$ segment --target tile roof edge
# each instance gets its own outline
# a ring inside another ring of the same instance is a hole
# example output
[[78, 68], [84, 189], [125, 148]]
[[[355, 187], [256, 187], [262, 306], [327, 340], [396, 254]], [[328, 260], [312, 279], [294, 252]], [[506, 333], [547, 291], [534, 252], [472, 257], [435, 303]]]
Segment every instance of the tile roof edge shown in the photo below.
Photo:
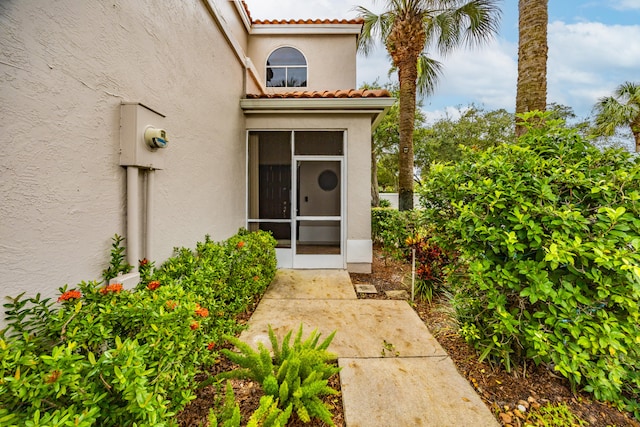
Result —
[[326, 99], [337, 98], [347, 98], [351, 99], [356, 98], [391, 98], [392, 96], [388, 90], [384, 89], [380, 89], [370, 90], [366, 89], [362, 90], [352, 89], [340, 89], [342, 90], [320, 91], [300, 91], [273, 93], [257, 94], [246, 94], [246, 99], [317, 99], [322, 98]]
[[354, 19], [269, 19], [260, 19], [252, 20], [252, 25], [346, 25], [360, 25], [364, 23], [363, 18], [356, 18]]

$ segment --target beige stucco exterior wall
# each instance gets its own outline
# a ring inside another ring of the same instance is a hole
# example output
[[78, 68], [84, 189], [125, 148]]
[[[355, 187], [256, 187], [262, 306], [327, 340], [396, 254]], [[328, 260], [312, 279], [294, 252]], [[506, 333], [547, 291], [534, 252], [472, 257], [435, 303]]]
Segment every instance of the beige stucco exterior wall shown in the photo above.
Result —
[[[295, 114], [293, 118], [289, 115], [265, 114], [252, 114], [247, 117], [246, 125], [249, 130], [302, 130], [306, 129], [321, 130], [347, 130], [346, 153], [345, 157], [347, 174], [347, 192], [346, 197], [348, 201], [347, 212], [347, 241], [360, 242], [371, 245], [370, 188], [370, 175], [371, 171], [370, 148], [371, 114], [348, 113], [330, 114]], [[352, 258], [361, 254], [349, 253], [349, 242], [347, 248], [347, 264], [368, 264], [361, 258]], [[369, 253], [369, 269], [371, 261]]]
[[126, 235], [125, 209], [126, 193], [125, 169], [119, 165], [120, 101], [142, 102], [165, 115], [164, 124], [170, 140], [164, 170], [156, 172], [155, 240], [153, 250], [159, 262], [171, 255], [173, 246], [192, 246], [208, 232], [216, 241], [227, 237], [244, 224], [245, 120], [237, 102], [243, 95], [243, 67], [227, 43], [204, 3], [199, 0], [167, 0], [160, 4], [152, 0], [118, 0], [111, 2], [64, 0], [55, 1], [15, 0], [0, 2], [0, 195], [0, 294], [14, 296], [23, 291], [55, 296], [60, 285], [99, 278], [107, 262], [113, 233]]
[[307, 87], [301, 88], [266, 88], [268, 93], [287, 92], [294, 90], [306, 90], [313, 91], [343, 89], [356, 89], [356, 34], [330, 34], [314, 35], [310, 34], [292, 35], [250, 35], [248, 54], [261, 75], [262, 81], [266, 81], [266, 62], [268, 57], [275, 49], [285, 46], [293, 47], [301, 51], [307, 60]]
[[240, 4], [240, 9], [244, 8], [241, 5], [239, 0], [203, 0], [210, 2], [215, 7], [216, 7], [221, 17], [224, 21], [233, 38], [237, 41], [240, 47], [246, 52], [249, 38], [248, 30], [240, 16], [240, 12], [236, 3]]

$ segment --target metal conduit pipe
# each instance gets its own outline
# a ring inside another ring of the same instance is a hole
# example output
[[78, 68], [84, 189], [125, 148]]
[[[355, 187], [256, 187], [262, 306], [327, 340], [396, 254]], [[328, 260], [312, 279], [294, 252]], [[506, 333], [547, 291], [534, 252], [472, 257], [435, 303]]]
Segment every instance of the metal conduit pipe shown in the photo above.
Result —
[[153, 216], [155, 201], [155, 197], [154, 193], [155, 189], [155, 169], [149, 169], [146, 173], [146, 209], [145, 232], [145, 258], [149, 260], [153, 260], [152, 248], [153, 238]]
[[127, 262], [134, 267], [133, 271], [138, 271], [139, 250], [140, 246], [140, 231], [139, 182], [138, 178], [139, 176], [138, 168], [134, 166], [130, 166], [126, 168], [127, 170], [127, 240], [126, 244], [127, 248]]

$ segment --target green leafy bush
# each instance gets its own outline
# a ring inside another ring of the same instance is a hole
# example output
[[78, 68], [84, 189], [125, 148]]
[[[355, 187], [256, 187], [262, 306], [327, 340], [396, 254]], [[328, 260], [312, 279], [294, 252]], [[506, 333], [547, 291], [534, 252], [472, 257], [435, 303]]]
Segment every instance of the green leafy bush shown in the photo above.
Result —
[[[154, 426], [175, 425], [174, 415], [194, 398], [195, 374], [214, 363], [217, 355], [216, 346], [224, 335], [237, 333], [240, 329], [235, 316], [257, 301], [273, 278], [276, 266], [275, 241], [268, 233], [241, 231], [226, 242], [216, 243], [207, 238], [193, 251], [184, 248], [176, 249], [176, 255], [156, 270], [147, 262], [142, 275], [143, 281], [134, 292], [126, 290], [116, 283], [81, 282], [74, 290], [63, 287], [57, 303], [46, 299], [17, 297], [6, 305], [9, 327], [0, 333], [0, 425], [47, 425], [118, 426], [123, 425]], [[114, 258], [112, 249], [112, 263], [122, 264], [119, 256]], [[113, 250], [120, 255], [119, 241]]]
[[103, 278], [106, 283], [111, 279], [116, 277], [119, 274], [125, 274], [130, 272], [134, 267], [127, 263], [125, 255], [125, 249], [123, 243], [125, 239], [117, 234], [114, 235], [112, 246], [109, 267], [103, 271]]
[[419, 215], [418, 211], [400, 211], [390, 208], [371, 208], [372, 222], [372, 239], [377, 243], [381, 244], [382, 248], [386, 255], [399, 259], [404, 258], [408, 246], [406, 242], [408, 238], [414, 235], [418, 227]]
[[[507, 369], [524, 360], [547, 363], [577, 386], [594, 393], [597, 399], [616, 403], [640, 416], [640, 209], [640, 161], [624, 151], [610, 150], [600, 151], [557, 121], [547, 120], [545, 125], [533, 127], [514, 145], [504, 145], [484, 151], [466, 150], [463, 160], [454, 166], [434, 165], [429, 179], [422, 191], [427, 219], [435, 224], [440, 244], [459, 250], [462, 258], [468, 262], [468, 279], [458, 283], [453, 300], [464, 336], [481, 352], [481, 357], [501, 361]], [[529, 113], [524, 119], [542, 124], [547, 117], [539, 113]]]
[[338, 393], [328, 385], [328, 379], [340, 370], [329, 362], [337, 357], [326, 350], [335, 336], [335, 331], [319, 344], [320, 333], [314, 330], [306, 340], [302, 340], [303, 329], [301, 324], [292, 346], [291, 341], [292, 331], [288, 332], [284, 338], [282, 344], [279, 343], [271, 327], [268, 328], [274, 358], [262, 343], [258, 343], [258, 351], [254, 350], [247, 344], [231, 336], [226, 338], [241, 352], [237, 353], [223, 348], [222, 353], [241, 368], [221, 375], [225, 378], [248, 378], [260, 383], [266, 395], [272, 397], [267, 406], [258, 412], [270, 413], [272, 417], [284, 416], [279, 412], [268, 408], [276, 401], [278, 408], [283, 408], [283, 414], [289, 414], [294, 410], [302, 422], [308, 422], [314, 417], [333, 427], [332, 414], [319, 397]]

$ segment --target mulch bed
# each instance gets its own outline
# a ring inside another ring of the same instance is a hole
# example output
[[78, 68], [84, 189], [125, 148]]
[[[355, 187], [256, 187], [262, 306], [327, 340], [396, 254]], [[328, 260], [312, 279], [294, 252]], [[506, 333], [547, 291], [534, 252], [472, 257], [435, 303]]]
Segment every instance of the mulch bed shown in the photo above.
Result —
[[[606, 404], [594, 401], [589, 394], [572, 392], [567, 380], [558, 376], [544, 366], [528, 366], [525, 373], [522, 368], [516, 372], [508, 373], [501, 368], [485, 362], [480, 363], [474, 350], [459, 336], [446, 299], [436, 297], [431, 304], [423, 301], [416, 302], [414, 309], [455, 363], [458, 370], [472, 385], [503, 426], [523, 427], [526, 416], [520, 409], [527, 410], [550, 402], [566, 404], [572, 412], [593, 427], [640, 427], [640, 423], [630, 416]], [[410, 268], [407, 264], [387, 258], [376, 247], [374, 251], [373, 274], [350, 274], [353, 284], [370, 284], [376, 286], [377, 294], [358, 294], [358, 298], [387, 299], [386, 290], [410, 290]], [[215, 401], [224, 397], [224, 390], [217, 390], [215, 386], [208, 386], [199, 390], [197, 399], [192, 402], [178, 416], [179, 426], [207, 426], [207, 416]], [[259, 399], [263, 394], [258, 384], [251, 381], [232, 380], [232, 385], [245, 423], [259, 404]], [[334, 396], [327, 396], [325, 401], [334, 415], [334, 422], [337, 427], [345, 426], [341, 394]], [[317, 420], [304, 424], [294, 414], [287, 426], [294, 427], [322, 427], [327, 425]], [[235, 367], [222, 356], [210, 374], [229, 371]], [[330, 378], [330, 385], [340, 392], [339, 375]], [[240, 321], [245, 323], [252, 313], [250, 309]]]
[[[526, 409], [551, 402], [566, 404], [574, 414], [594, 427], [640, 427], [639, 423], [628, 414], [623, 413], [609, 405], [594, 401], [590, 395], [585, 393], [572, 393], [569, 382], [543, 366], [528, 365], [524, 373], [522, 368], [516, 372], [508, 373], [500, 367], [478, 362], [478, 356], [473, 349], [457, 332], [457, 328], [448, 303], [445, 298], [435, 297], [431, 304], [419, 300], [414, 307], [417, 313], [456, 365], [458, 370], [472, 385], [503, 426], [522, 426], [526, 414], [520, 412], [517, 405], [522, 405]], [[353, 284], [364, 283], [375, 285], [378, 294], [358, 294], [359, 298], [386, 299], [385, 290], [406, 290], [410, 283], [410, 265], [384, 257], [379, 250], [374, 250], [373, 275], [351, 274]]]

